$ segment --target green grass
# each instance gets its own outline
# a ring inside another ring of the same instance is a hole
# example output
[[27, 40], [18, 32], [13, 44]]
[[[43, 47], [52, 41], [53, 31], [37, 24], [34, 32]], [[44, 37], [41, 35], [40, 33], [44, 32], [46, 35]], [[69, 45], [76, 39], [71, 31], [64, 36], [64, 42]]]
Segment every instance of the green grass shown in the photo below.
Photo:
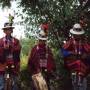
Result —
[[20, 76], [21, 86], [21, 90], [27, 90], [25, 89], [30, 90], [32, 89], [30, 89], [31, 87], [31, 81], [30, 83], [31, 78], [30, 73], [29, 75], [27, 67], [28, 61], [28, 56], [23, 55], [21, 56], [20, 67], [20, 71], [21, 69]]
[[28, 60], [28, 56], [24, 55], [21, 56], [20, 67], [21, 71], [27, 68]]

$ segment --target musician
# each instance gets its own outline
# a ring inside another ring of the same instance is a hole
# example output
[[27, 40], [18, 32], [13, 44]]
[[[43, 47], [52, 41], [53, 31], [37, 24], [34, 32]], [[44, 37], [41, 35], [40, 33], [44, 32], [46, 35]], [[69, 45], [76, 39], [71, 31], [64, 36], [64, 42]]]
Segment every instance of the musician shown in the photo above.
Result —
[[[42, 73], [47, 83], [48, 84], [51, 77], [54, 72], [56, 67], [55, 64], [55, 63], [51, 49], [49, 47], [46, 42], [47, 40], [47, 34], [43, 31], [45, 30], [41, 30], [38, 35], [37, 38], [38, 38], [38, 42], [37, 45], [35, 45], [32, 49], [30, 56], [29, 54], [28, 64], [28, 68], [32, 76], [35, 74], [39, 73], [40, 71]], [[37, 90], [36, 88], [35, 90]]]
[[0, 90], [4, 90], [4, 76], [6, 68], [6, 67], [8, 64], [12, 64], [14, 66], [13, 73], [13, 83], [14, 81], [13, 85], [13, 89], [11, 90], [19, 90], [17, 88], [16, 79], [19, 73], [20, 67], [20, 54], [21, 46], [19, 40], [13, 37], [12, 35], [14, 27], [13, 28], [12, 23], [7, 23], [9, 22], [5, 23], [3, 28], [2, 29], [5, 34], [5, 37], [1, 38], [0, 41]]
[[[79, 23], [77, 23], [72, 27], [74, 28], [70, 29], [71, 37], [67, 42], [66, 40], [66, 44], [65, 42], [62, 48], [62, 52], [64, 57], [64, 62], [66, 69], [70, 71], [71, 70], [73, 69], [71, 68], [69, 68], [68, 65], [74, 61], [79, 60], [77, 59], [81, 60], [82, 63], [84, 68], [80, 69], [82, 70], [82, 74], [83, 76], [87, 76], [88, 75], [90, 71], [89, 72], [90, 68], [90, 59], [89, 61], [90, 57], [90, 44], [86, 38], [85, 36], [85, 32]], [[80, 68], [78, 66], [75, 68]]]
[[74, 56], [75, 55], [79, 54], [80, 55], [80, 59], [82, 59], [82, 61], [86, 64], [90, 63], [88, 62], [89, 63], [86, 62], [88, 57], [89, 57], [90, 53], [90, 44], [86, 38], [84, 34], [85, 34], [85, 32], [82, 28], [80, 24], [78, 24], [78, 23], [74, 25], [72, 29], [70, 29], [70, 33], [72, 34], [71, 38], [64, 44], [62, 49], [65, 60], [65, 62], [68, 58], [69, 56], [69, 60], [71, 56], [72, 58], [70, 59], [75, 59]]

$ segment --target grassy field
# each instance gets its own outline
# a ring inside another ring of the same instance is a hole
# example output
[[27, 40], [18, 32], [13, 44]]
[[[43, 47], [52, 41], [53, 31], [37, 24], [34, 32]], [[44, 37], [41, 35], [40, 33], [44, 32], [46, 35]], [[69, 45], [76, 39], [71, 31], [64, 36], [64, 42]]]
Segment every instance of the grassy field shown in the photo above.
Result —
[[31, 80], [30, 76], [31, 77], [28, 72], [27, 67], [28, 59], [27, 58], [29, 57], [25, 56], [21, 56], [20, 69], [21, 70], [20, 75], [20, 81], [21, 85], [20, 83], [21, 87], [21, 90], [27, 90], [25, 89], [30, 90], [31, 90], [31, 82], [30, 82]]
[[20, 65], [20, 69], [23, 70], [27, 68], [28, 60], [28, 56], [24, 55], [22, 55], [21, 58]]

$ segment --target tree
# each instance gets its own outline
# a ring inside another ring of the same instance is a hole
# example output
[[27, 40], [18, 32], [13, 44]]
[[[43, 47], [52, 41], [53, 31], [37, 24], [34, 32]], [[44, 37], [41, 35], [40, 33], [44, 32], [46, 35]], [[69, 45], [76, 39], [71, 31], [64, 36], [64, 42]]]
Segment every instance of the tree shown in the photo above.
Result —
[[[73, 27], [72, 26], [75, 22], [79, 22], [79, 21], [82, 16], [83, 12], [88, 12], [88, 9], [90, 6], [88, 3], [90, 3], [90, 0], [19, 0], [18, 2], [17, 0], [18, 6], [20, 9], [22, 6], [22, 11], [24, 14], [22, 15], [23, 19], [23, 20], [26, 24], [26, 34], [27, 36], [29, 32], [33, 31], [32, 32], [38, 29], [38, 26], [42, 23], [49, 23], [50, 27], [50, 31], [49, 35], [51, 40], [54, 40], [55, 44], [58, 43], [56, 39], [59, 38], [59, 40], [65, 38], [67, 39], [69, 36], [69, 29]], [[13, 0], [1, 0], [0, 2], [2, 6], [2, 7], [9, 6], [11, 5], [12, 1], [15, 1]], [[88, 16], [84, 14], [86, 18]], [[61, 38], [62, 37], [64, 38]]]
[[[38, 26], [42, 23], [48, 23], [50, 27], [49, 28], [49, 41], [50, 45], [54, 48], [57, 48], [58, 51], [61, 45], [62, 45], [63, 41], [68, 39], [69, 37], [69, 31], [72, 27], [74, 23], [79, 22], [81, 22], [87, 24], [87, 29], [85, 26], [84, 28], [89, 32], [90, 32], [89, 30], [90, 26], [89, 23], [90, 25], [90, 10], [89, 12], [90, 5], [87, 3], [90, 3], [90, 0], [86, 1], [88, 0], [82, 0], [84, 1], [80, 0], [19, 0], [18, 2], [17, 0], [18, 6], [21, 10], [22, 9], [23, 14], [19, 13], [21, 17], [22, 14], [22, 18], [25, 24], [26, 29], [25, 32], [28, 37], [31, 37], [29, 36], [32, 31], [34, 33], [38, 31]], [[13, 0], [1, 0], [0, 2], [3, 7], [6, 6], [10, 6], [10, 2], [11, 4]], [[87, 32], [88, 36], [90, 36], [90, 33], [88, 33]], [[82, 3], [86, 2], [85, 3], [85, 4]]]
[[[89, 37], [90, 35], [90, 30], [89, 32], [90, 26], [90, 0], [20, 0], [18, 1], [16, 0], [18, 4], [18, 7], [23, 10], [22, 11], [23, 13], [22, 18], [26, 26], [26, 32], [25, 32], [28, 37], [29, 37], [30, 33], [33, 32], [37, 32], [38, 28], [39, 25], [43, 23], [48, 23], [50, 27], [49, 28], [49, 43], [54, 49], [54, 53], [57, 61], [56, 61], [58, 69], [60, 72], [61, 74], [61, 70], [66, 76], [65, 70], [59, 68], [63, 68], [61, 66], [61, 62], [63, 65], [62, 57], [60, 56], [62, 56], [59, 50], [63, 40], [65, 40], [69, 38], [69, 31], [72, 27], [74, 23], [78, 22], [82, 24], [83, 26], [89, 33], [87, 33]], [[13, 0], [0, 0], [2, 7], [9, 6], [9, 8]], [[30, 46], [26, 44], [29, 42], [25, 41], [25, 42], [23, 41], [24, 44], [21, 45], [26, 46], [21, 50], [25, 50], [21, 52], [28, 54], [27, 53], [28, 50], [25, 48]], [[84, 25], [87, 24], [87, 27]], [[21, 15], [20, 12], [19, 15]]]

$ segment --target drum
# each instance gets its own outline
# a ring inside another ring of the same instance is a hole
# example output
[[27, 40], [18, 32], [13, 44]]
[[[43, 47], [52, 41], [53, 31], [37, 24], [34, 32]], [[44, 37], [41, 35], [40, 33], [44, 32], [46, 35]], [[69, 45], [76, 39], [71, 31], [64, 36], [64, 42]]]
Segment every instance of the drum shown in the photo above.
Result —
[[36, 73], [38, 74], [34, 74], [32, 77], [32, 79], [37, 90], [48, 90], [48, 87], [46, 82], [41, 73]]

